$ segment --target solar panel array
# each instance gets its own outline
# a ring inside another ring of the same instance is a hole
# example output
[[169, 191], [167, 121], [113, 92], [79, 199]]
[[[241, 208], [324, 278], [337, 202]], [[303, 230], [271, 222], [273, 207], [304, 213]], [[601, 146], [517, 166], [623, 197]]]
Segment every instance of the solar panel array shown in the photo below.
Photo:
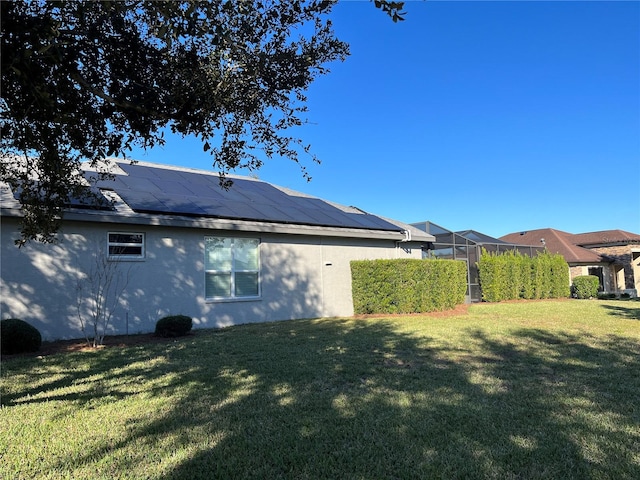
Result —
[[132, 210], [142, 213], [167, 214], [257, 221], [318, 226], [400, 231], [399, 227], [379, 217], [353, 209], [338, 207], [320, 199], [287, 192], [265, 182], [251, 179], [233, 178], [233, 185], [226, 191], [220, 186], [219, 177], [215, 175], [136, 164], [120, 163], [120, 167], [128, 175], [115, 175], [114, 180], [102, 180], [96, 185], [101, 188], [114, 190]]
[[[77, 196], [69, 195], [64, 201], [65, 206], [75, 208], [102, 210], [113, 210], [111, 203], [102, 193], [98, 188], [92, 186], [86, 188], [84, 193]], [[19, 187], [13, 191], [13, 196], [16, 200], [20, 201], [23, 190], [23, 188]], [[41, 199], [44, 200], [44, 192], [38, 192], [42, 195]]]

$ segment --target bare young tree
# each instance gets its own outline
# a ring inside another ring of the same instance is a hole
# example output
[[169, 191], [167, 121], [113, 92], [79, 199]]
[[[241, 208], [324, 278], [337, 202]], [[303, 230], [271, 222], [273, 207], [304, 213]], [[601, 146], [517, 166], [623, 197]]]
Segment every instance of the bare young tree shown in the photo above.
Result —
[[101, 248], [97, 248], [87, 271], [78, 276], [76, 287], [76, 303], [78, 319], [88, 345], [94, 347], [102, 345], [111, 323], [112, 316], [117, 308], [122, 305], [125, 292], [131, 280], [133, 265], [129, 264], [124, 268], [123, 263], [115, 259], [110, 259]]

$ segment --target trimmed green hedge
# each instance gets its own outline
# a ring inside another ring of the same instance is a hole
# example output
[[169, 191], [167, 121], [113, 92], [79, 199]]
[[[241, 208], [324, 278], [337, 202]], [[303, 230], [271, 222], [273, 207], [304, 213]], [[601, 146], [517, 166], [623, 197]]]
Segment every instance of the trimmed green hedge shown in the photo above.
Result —
[[367, 260], [351, 262], [352, 282], [352, 290], [354, 313], [359, 314], [384, 313], [419, 313], [451, 309], [464, 302], [467, 285], [467, 270], [465, 262], [450, 260], [428, 259], [423, 260], [413, 259], [399, 259], [395, 260]]
[[[599, 282], [599, 278], [596, 276], [590, 275], [574, 276], [572, 288], [573, 292], [578, 299], [587, 299], [595, 297], [598, 295]], [[615, 293], [612, 297], [615, 298]]]
[[532, 257], [513, 251], [498, 254], [490, 253], [483, 249], [478, 265], [483, 300], [489, 302], [495, 302], [518, 299], [540, 299], [568, 297], [570, 293], [569, 266], [561, 255], [544, 252]]

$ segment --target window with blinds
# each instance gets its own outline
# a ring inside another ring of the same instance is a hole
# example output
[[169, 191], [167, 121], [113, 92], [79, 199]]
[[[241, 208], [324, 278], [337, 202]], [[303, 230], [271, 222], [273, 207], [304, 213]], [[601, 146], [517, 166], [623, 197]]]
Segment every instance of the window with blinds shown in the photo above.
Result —
[[205, 237], [205, 296], [207, 300], [236, 299], [256, 297], [260, 297], [260, 271], [259, 252], [260, 240], [251, 238]]

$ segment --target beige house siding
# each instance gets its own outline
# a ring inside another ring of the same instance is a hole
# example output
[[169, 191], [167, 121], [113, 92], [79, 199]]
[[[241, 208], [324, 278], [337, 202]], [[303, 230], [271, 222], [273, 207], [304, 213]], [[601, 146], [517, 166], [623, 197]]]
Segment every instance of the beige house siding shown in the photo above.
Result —
[[572, 279], [575, 277], [580, 276], [587, 275], [587, 267], [583, 266], [571, 266], [570, 269], [570, 278]]
[[[2, 217], [0, 306], [2, 318], [15, 317], [23, 319], [38, 328], [46, 340], [82, 337], [76, 306], [78, 280], [88, 269], [94, 255], [106, 255], [108, 232], [140, 232], [145, 234], [145, 254], [142, 260], [117, 262], [121, 271], [129, 272], [130, 281], [120, 304], [114, 313], [109, 334], [153, 332], [157, 318], [170, 314], [183, 314], [193, 317], [195, 328], [221, 327], [245, 323], [293, 319], [353, 315], [350, 261], [356, 259], [421, 258], [421, 243], [401, 243], [388, 239], [346, 238], [318, 235], [299, 235], [204, 228], [180, 228], [156, 225], [109, 224], [82, 222], [66, 222], [58, 245], [29, 244], [19, 249], [12, 242], [19, 234], [17, 218]], [[227, 301], [206, 301], [204, 290], [204, 236], [239, 236], [260, 239], [261, 295], [259, 299]]]

